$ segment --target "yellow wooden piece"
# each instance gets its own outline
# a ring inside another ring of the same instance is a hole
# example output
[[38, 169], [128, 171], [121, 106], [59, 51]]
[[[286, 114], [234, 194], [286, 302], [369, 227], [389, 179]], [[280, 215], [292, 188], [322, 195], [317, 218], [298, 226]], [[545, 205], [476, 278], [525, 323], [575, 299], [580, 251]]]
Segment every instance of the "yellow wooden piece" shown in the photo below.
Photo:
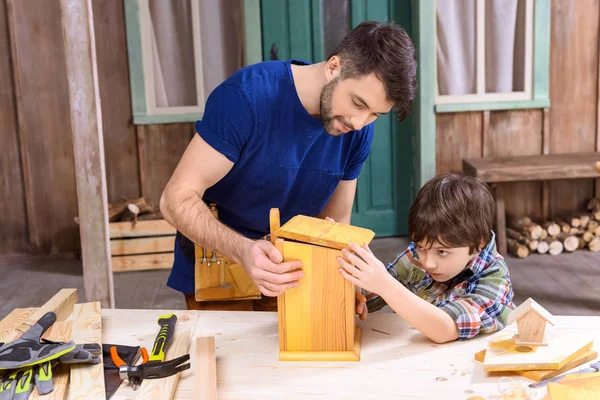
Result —
[[303, 242], [337, 249], [341, 249], [347, 246], [351, 242], [361, 245], [364, 243], [369, 243], [373, 238], [375, 233], [371, 230], [317, 218], [299, 215], [294, 217], [276, 231], [276, 236], [281, 238]]
[[194, 395], [196, 400], [217, 400], [217, 378], [216, 357], [215, 353], [216, 349], [214, 336], [196, 337], [195, 362], [195, 368], [196, 372], [195, 379], [196, 382]]
[[167, 236], [163, 237], [153, 237], [129, 239], [114, 239], [110, 241], [111, 249], [111, 255], [114, 256], [128, 255], [173, 252], [175, 240], [175, 236]]
[[111, 260], [113, 272], [125, 272], [145, 270], [171, 269], [174, 261], [174, 253], [171, 251], [170, 253], [152, 254], [130, 255], [126, 256], [112, 257]]
[[587, 373], [589, 374], [573, 375], [567, 376], [558, 383], [549, 383], [548, 388], [548, 392], [550, 399], [555, 400], [581, 399], [582, 400], [600, 400], [600, 373]]
[[550, 337], [548, 341], [548, 346], [533, 346], [529, 347], [515, 344], [512, 338], [500, 340], [489, 343], [485, 356], [484, 363], [484, 371], [491, 371], [556, 370], [563, 368], [567, 364], [579, 357], [592, 348], [593, 341], [584, 336], [567, 335], [563, 334]]
[[[278, 297], [278, 320], [279, 328], [280, 360], [284, 361], [358, 361], [360, 357], [360, 348], [361, 332], [356, 327], [355, 303], [356, 289], [353, 284], [345, 280], [339, 272], [337, 258], [342, 256], [341, 249], [347, 247], [350, 241], [360, 244], [367, 243], [375, 236], [372, 231], [330, 221], [301, 216], [296, 216], [275, 232], [276, 240], [275, 245], [282, 254], [285, 262], [301, 261], [304, 277], [300, 279], [298, 287], [288, 290]], [[270, 225], [275, 228], [278, 224], [272, 220]]]
[[159, 236], [174, 235], [176, 234], [176, 229], [165, 220], [163, 219], [159, 219], [157, 220], [146, 220], [138, 221], [134, 224], [131, 222], [114, 222], [109, 224], [109, 230], [110, 238], [113, 239], [131, 237]]
[[[519, 375], [537, 382], [555, 377], [572, 369], [582, 365], [587, 362], [594, 360], [599, 354], [593, 350], [589, 350], [561, 368], [557, 370], [537, 370], [515, 371], [505, 371], [497, 372], [500, 374]], [[486, 350], [481, 350], [475, 354], [475, 361], [483, 362], [485, 358]]]

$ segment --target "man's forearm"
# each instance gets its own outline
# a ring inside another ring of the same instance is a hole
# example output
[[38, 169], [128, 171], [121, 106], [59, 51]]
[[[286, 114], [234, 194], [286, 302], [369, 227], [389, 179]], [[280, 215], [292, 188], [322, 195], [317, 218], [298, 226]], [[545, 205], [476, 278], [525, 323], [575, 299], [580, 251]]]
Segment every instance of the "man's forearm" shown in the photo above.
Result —
[[217, 220], [207, 206], [194, 190], [183, 188], [172, 189], [167, 188], [161, 197], [160, 206], [161, 212], [164, 218], [179, 231], [193, 242], [208, 249], [213, 250], [228, 257], [241, 264], [243, 251], [250, 240], [232, 230]]

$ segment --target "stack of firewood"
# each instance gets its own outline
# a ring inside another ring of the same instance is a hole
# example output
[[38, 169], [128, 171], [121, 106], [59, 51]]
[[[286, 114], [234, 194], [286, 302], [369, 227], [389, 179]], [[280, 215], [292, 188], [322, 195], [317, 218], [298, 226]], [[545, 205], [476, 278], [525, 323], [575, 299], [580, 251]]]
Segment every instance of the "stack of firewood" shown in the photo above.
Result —
[[557, 218], [548, 221], [536, 222], [527, 217], [509, 221], [506, 228], [507, 246], [510, 253], [520, 258], [525, 258], [532, 252], [544, 254], [558, 255], [564, 251], [571, 252], [580, 249], [587, 249], [593, 252], [600, 252], [600, 199], [594, 198], [589, 201], [587, 206], [588, 212], [571, 217]]
[[139, 220], [154, 219], [158, 219], [162, 218], [160, 211], [143, 197], [139, 198], [129, 199], [114, 203], [109, 203], [108, 211], [109, 215], [109, 222], [131, 221], [134, 223]]

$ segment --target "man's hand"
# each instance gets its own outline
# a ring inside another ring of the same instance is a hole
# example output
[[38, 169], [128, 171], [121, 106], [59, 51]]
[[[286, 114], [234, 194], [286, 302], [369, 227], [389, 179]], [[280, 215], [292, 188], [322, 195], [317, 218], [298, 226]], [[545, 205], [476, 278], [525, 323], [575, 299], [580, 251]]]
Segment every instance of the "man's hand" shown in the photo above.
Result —
[[258, 287], [262, 294], [266, 296], [275, 297], [290, 289], [298, 286], [298, 280], [304, 276], [304, 272], [299, 270], [302, 266], [301, 261], [287, 262], [282, 262], [283, 258], [280, 252], [271, 242], [264, 240], [252, 242], [244, 249], [242, 260], [242, 264], [248, 274]]
[[366, 303], [366, 298], [362, 292], [360, 291], [362, 290], [357, 290], [355, 299], [356, 308], [356, 312], [359, 316], [360, 320], [366, 320], [368, 313], [368, 309]]
[[351, 242], [349, 247], [355, 254], [346, 249], [341, 250], [345, 258], [338, 257], [338, 262], [341, 268], [339, 269], [344, 278], [355, 285], [370, 292], [373, 292], [382, 295], [385, 290], [394, 279], [387, 271], [383, 263], [374, 256], [366, 243], [361, 247]]

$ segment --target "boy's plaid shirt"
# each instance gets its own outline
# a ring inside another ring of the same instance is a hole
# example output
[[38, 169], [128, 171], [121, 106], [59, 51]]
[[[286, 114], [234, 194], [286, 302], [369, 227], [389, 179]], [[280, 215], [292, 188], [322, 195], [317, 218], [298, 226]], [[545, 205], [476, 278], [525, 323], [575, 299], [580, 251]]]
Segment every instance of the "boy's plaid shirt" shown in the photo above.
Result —
[[[456, 322], [459, 332], [459, 340], [469, 339], [480, 333], [490, 333], [504, 328], [507, 322], [508, 315], [515, 306], [512, 301], [513, 297], [513, 291], [508, 269], [502, 256], [496, 252], [495, 236], [492, 231], [492, 239], [476, 258], [466, 266], [465, 270], [448, 282], [436, 282], [422, 267], [417, 255], [416, 244], [411, 242], [407, 250], [397, 255], [396, 259], [386, 267], [389, 273], [413, 293], [447, 312]], [[374, 293], [368, 293], [367, 298], [367, 304], [369, 312], [377, 311], [386, 304], [384, 300]]]

